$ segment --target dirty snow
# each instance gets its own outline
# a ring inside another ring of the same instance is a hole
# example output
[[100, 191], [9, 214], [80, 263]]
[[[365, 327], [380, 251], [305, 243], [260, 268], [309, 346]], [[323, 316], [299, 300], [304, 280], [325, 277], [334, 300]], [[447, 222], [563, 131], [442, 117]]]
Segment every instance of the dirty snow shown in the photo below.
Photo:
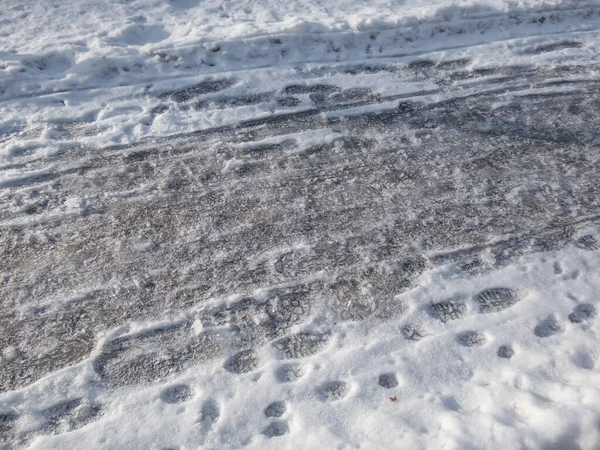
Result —
[[150, 449], [299, 448], [595, 449], [600, 447], [600, 304], [599, 105], [600, 6], [595, 1], [551, 0], [457, 2], [444, 0], [286, 1], [5, 1], [0, 12], [0, 333], [0, 449]]

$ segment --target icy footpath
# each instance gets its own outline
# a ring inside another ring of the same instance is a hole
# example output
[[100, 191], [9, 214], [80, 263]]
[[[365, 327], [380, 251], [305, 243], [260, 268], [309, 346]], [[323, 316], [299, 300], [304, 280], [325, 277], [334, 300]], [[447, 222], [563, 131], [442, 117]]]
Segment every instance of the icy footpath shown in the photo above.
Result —
[[600, 8], [594, 2], [450, 3], [388, 2], [185, 2], [66, 2], [8, 3], [0, 18], [8, 52], [2, 54], [0, 178], [0, 449], [263, 449], [300, 448], [597, 449], [600, 445], [600, 328], [598, 295], [600, 262], [599, 53]]

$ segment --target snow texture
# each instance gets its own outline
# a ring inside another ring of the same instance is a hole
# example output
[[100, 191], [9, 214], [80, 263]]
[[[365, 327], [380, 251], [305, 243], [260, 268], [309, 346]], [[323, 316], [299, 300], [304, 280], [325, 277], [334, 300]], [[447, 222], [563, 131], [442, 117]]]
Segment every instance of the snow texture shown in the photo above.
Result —
[[600, 449], [600, 321], [597, 316], [600, 286], [600, 6], [596, 0], [385, 0], [243, 0], [3, 1], [0, 15], [0, 449], [313, 449], [317, 448]]

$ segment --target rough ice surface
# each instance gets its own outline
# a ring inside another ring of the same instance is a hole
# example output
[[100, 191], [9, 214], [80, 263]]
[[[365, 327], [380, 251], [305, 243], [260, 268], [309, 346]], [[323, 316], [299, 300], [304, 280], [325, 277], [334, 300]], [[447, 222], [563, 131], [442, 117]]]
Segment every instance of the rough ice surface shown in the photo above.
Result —
[[0, 450], [114, 449], [447, 448], [600, 449], [600, 322], [597, 318], [600, 284], [600, 82], [600, 5], [592, 0], [462, 1], [439, 0], [297, 1], [251, 0], [4, 1], [0, 15]]

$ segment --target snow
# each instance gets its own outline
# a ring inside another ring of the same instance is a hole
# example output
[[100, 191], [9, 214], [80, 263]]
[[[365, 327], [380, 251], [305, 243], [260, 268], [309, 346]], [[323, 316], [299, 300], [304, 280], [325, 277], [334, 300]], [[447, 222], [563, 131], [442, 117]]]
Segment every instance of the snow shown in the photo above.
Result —
[[600, 301], [600, 212], [598, 206], [598, 56], [600, 49], [600, 6], [594, 1], [305, 0], [301, 1], [247, 0], [4, 1], [0, 16], [0, 206], [0, 306], [0, 449], [262, 449], [299, 448], [591, 449], [600, 448]]
[[[164, 384], [99, 394], [107, 412], [101, 419], [71, 433], [34, 439], [31, 449], [90, 448], [216, 448], [308, 448], [350, 448], [366, 445], [378, 448], [396, 448], [408, 445], [415, 448], [573, 448], [595, 448], [600, 440], [597, 419], [600, 412], [600, 380], [597, 369], [600, 342], [597, 323], [572, 324], [565, 319], [578, 301], [593, 301], [600, 282], [597, 273], [600, 255], [569, 249], [552, 256], [533, 257], [472, 281], [434, 271], [429, 282], [410, 294], [411, 312], [400, 322], [338, 325], [327, 348], [316, 356], [300, 359], [306, 371], [298, 381], [281, 384], [275, 376], [281, 364], [264, 350], [258, 371], [241, 375], [228, 373], [219, 365], [191, 369]], [[461, 323], [432, 323], [429, 336], [418, 342], [407, 341], [400, 333], [400, 323], [424, 320], [421, 306], [458, 293], [469, 295], [491, 285], [511, 286], [527, 290], [527, 298], [511, 310], [489, 317], [473, 314]], [[95, 394], [89, 379], [94, 379], [89, 363], [73, 367], [19, 391], [3, 395], [4, 407], [19, 410], [27, 403], [41, 409], [67, 396]], [[288, 436], [270, 439], [260, 433], [272, 422], [262, 411], [273, 401], [285, 401], [286, 411], [282, 416], [291, 429]], [[555, 312], [566, 327], [564, 335], [541, 339], [530, 332], [536, 324]], [[340, 379], [349, 385], [349, 393], [341, 400], [330, 402], [321, 399], [319, 388], [328, 381]], [[464, 348], [454, 337], [459, 331], [474, 329], [483, 331], [489, 340], [483, 347]], [[166, 403], [160, 398], [166, 387], [183, 384], [193, 390], [192, 397], [179, 404]], [[220, 415], [216, 424], [204, 423], [200, 414], [203, 404], [212, 399], [219, 405]], [[396, 374], [400, 385], [389, 390], [377, 385], [378, 375], [389, 372]], [[509, 360], [498, 358], [495, 349], [501, 345], [511, 345], [516, 354]], [[555, 260], [568, 268], [582, 268], [576, 276], [570, 272], [558, 277], [554, 269]], [[397, 403], [387, 401], [393, 394], [398, 397]]]
[[[209, 104], [208, 109], [180, 111], [172, 114], [154, 114], [157, 103], [155, 95], [165, 91], [175, 91], [216, 77], [233, 80], [234, 84], [222, 92], [233, 95], [264, 93], [264, 88], [279, 89], [275, 81], [298, 77], [317, 62], [364, 61], [384, 57], [396, 57], [399, 62], [412, 60], [400, 57], [442, 49], [466, 47], [477, 53], [475, 44], [497, 43], [490, 51], [505, 52], [523, 44], [517, 37], [525, 36], [532, 45], [544, 42], [544, 36], [559, 32], [576, 39], [584, 32], [597, 33], [597, 3], [580, 1], [527, 1], [512, 4], [501, 0], [473, 3], [436, 0], [342, 2], [306, 1], [289, 3], [269, 0], [246, 2], [171, 2], [139, 0], [119, 3], [102, 1], [88, 2], [74, 0], [69, 2], [7, 2], [3, 11], [3, 48], [0, 81], [0, 128], [5, 136], [1, 159], [10, 161], [16, 154], [37, 152], [39, 148], [59, 152], [77, 145], [103, 146], [132, 143], [149, 136], [163, 136], [229, 124], [244, 118], [269, 115], [276, 106], [268, 102], [225, 112]], [[594, 57], [599, 49], [593, 46], [585, 49], [570, 49], [570, 53]], [[515, 64], [532, 57], [529, 53], [519, 58], [510, 52], [510, 58]], [[382, 90], [398, 84], [383, 80]]]

